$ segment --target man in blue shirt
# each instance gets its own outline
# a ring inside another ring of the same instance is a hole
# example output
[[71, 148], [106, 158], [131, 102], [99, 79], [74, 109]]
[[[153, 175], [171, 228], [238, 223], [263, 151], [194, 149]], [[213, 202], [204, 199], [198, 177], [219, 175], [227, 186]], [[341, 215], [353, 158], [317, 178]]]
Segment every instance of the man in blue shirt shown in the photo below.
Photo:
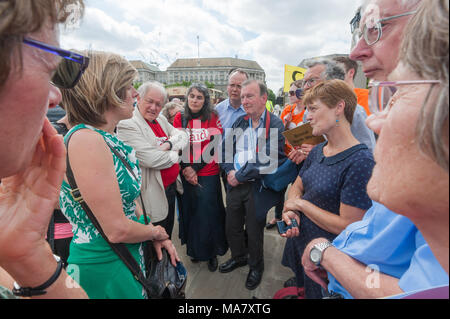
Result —
[[[338, 293], [345, 298], [377, 298], [399, 294], [410, 291], [427, 289], [435, 286], [448, 285], [448, 276], [436, 259], [419, 231], [408, 218], [396, 214], [375, 201], [372, 208], [366, 212], [363, 220], [350, 225], [330, 244], [323, 238], [316, 239], [309, 243], [302, 258], [302, 263], [306, 273], [326, 290]], [[390, 20], [389, 32], [384, 32], [376, 43], [368, 45], [362, 37], [350, 55], [351, 59], [362, 61], [364, 71], [367, 77], [383, 82], [396, 66], [404, 28], [413, 14]], [[383, 4], [382, 11], [386, 18], [415, 10], [421, 0], [413, 0], [406, 3], [400, 0], [392, 1], [370, 0], [369, 4], [379, 7]]]
[[219, 118], [225, 133], [226, 133], [226, 129], [230, 129], [236, 120], [238, 118], [246, 114], [246, 113], [241, 103], [241, 91], [243, 82], [249, 79], [248, 74], [244, 71], [240, 69], [236, 69], [229, 74], [227, 90], [229, 98], [223, 101], [216, 106], [216, 110], [219, 114]]
[[[280, 119], [266, 110], [267, 88], [263, 83], [255, 80], [243, 82], [242, 89], [242, 100], [246, 114], [238, 118], [233, 125], [233, 134], [228, 134], [223, 146], [221, 168], [225, 171], [227, 178], [226, 234], [231, 252], [231, 259], [220, 265], [219, 269], [220, 273], [227, 273], [248, 264], [250, 269], [245, 285], [246, 289], [253, 290], [260, 284], [264, 269], [264, 229], [267, 211], [277, 203], [283, 194], [262, 187], [261, 178], [272, 165], [278, 166], [281, 161], [286, 159], [284, 152], [285, 141], [283, 135], [284, 125]], [[244, 234], [244, 227], [248, 235], [247, 239]]]

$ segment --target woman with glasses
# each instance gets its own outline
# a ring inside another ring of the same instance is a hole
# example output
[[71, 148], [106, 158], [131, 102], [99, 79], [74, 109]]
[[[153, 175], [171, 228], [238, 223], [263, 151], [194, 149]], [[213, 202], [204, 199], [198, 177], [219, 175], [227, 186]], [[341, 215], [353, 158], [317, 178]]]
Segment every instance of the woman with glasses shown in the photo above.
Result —
[[294, 227], [282, 236], [288, 237], [283, 256], [282, 264], [292, 269], [296, 275], [298, 287], [305, 287], [305, 296], [309, 299], [322, 298], [321, 287], [305, 275], [304, 271], [301, 265], [301, 260], [306, 244], [315, 238], [322, 237], [332, 240], [344, 229], [350, 224], [361, 219], [372, 204], [366, 192], [366, 186], [371, 174], [374, 163], [372, 154], [366, 145], [359, 142], [351, 133], [351, 125], [357, 102], [356, 96], [352, 89], [342, 80], [331, 80], [322, 82], [305, 93], [304, 101], [308, 109], [307, 119], [311, 125], [315, 136], [323, 135], [327, 136], [327, 141], [314, 147], [304, 162], [297, 179], [291, 187], [284, 208], [283, 219], [289, 226], [292, 219], [296, 219], [299, 227]]
[[[86, 298], [84, 291], [77, 288], [63, 268], [61, 259], [54, 257], [45, 237], [54, 206], [57, 202], [59, 190], [65, 172], [65, 151], [63, 141], [45, 117], [48, 107], [55, 107], [61, 101], [61, 94], [58, 88], [72, 88], [80, 77], [87, 62], [82, 56], [74, 54], [75, 62], [67, 59], [73, 53], [58, 48], [58, 24], [65, 23], [72, 10], [84, 11], [83, 1], [23, 0], [6, 0], [0, 2], [0, 179], [0, 298], [26, 297], [39, 298]], [[53, 75], [60, 67], [74, 63], [71, 79], [60, 79]]]
[[[341, 293], [344, 298], [377, 298], [446, 286], [413, 298], [448, 298], [448, 214], [449, 210], [448, 143], [448, 104], [449, 36], [448, 31], [449, 6], [446, 0], [424, 0], [406, 30], [398, 67], [389, 77], [389, 82], [371, 82], [371, 97], [369, 102], [373, 115], [367, 119], [368, 126], [380, 135], [375, 151], [376, 164], [368, 186], [368, 194], [374, 201], [374, 207], [366, 215], [363, 221], [350, 225], [322, 254], [319, 267], [311, 261], [312, 250], [317, 244], [326, 242], [325, 238], [318, 238], [309, 244], [302, 259], [307, 274], [329, 291]], [[375, 200], [405, 217], [386, 213], [386, 209]]]
[[[370, 196], [390, 209], [411, 219], [420, 231], [447, 275], [446, 281], [448, 297], [449, 244], [449, 88], [449, 2], [445, 0], [425, 0], [422, 4], [406, 30], [399, 64], [389, 77], [390, 82], [372, 83], [373, 98], [371, 102], [375, 114], [368, 119], [367, 123], [379, 136], [375, 152], [376, 165], [368, 185], [368, 192]], [[430, 274], [439, 271], [430, 269]]]
[[152, 240], [159, 257], [163, 246], [168, 250], [173, 265], [179, 260], [176, 251], [165, 230], [160, 226], [146, 225], [142, 224], [143, 210], [137, 202], [141, 189], [141, 173], [134, 149], [119, 140], [115, 134], [115, 129], [119, 121], [132, 117], [137, 93], [132, 84], [137, 72], [128, 61], [119, 55], [103, 52], [84, 52], [90, 59], [90, 66], [73, 90], [62, 89], [62, 95], [69, 122], [73, 126], [65, 138], [70, 166], [77, 188], [65, 180], [61, 188], [60, 201], [61, 210], [72, 226], [74, 236], [70, 245], [69, 267], [76, 270], [77, 279], [90, 298], [99, 299], [141, 299], [146, 297], [142, 286], [102, 236], [82, 205], [82, 201], [89, 207], [109, 241], [113, 243], [124, 243], [144, 271], [141, 242]]
[[228, 249], [225, 233], [225, 210], [222, 197], [222, 192], [219, 175], [218, 155], [215, 151], [219, 145], [220, 138], [223, 131], [218, 115], [210, 103], [210, 97], [208, 89], [202, 84], [193, 84], [187, 91], [184, 113], [179, 112], [176, 116], [174, 122], [174, 127], [187, 130], [189, 137], [189, 145], [183, 150], [181, 166], [182, 177], [184, 192], [181, 199], [180, 220], [180, 236], [182, 244], [186, 244], [187, 254], [193, 262], [208, 261], [208, 269], [212, 272], [216, 271], [218, 266], [217, 256], [223, 256]]

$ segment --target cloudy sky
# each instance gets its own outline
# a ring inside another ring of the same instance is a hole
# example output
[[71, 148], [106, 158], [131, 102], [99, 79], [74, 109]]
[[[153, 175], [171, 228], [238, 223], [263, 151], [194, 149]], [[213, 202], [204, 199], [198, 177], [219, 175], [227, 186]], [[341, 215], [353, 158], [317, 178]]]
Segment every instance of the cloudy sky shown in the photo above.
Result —
[[269, 88], [277, 92], [283, 85], [285, 64], [298, 65], [303, 59], [321, 55], [340, 53], [348, 53], [351, 43], [351, 38], [349, 22], [362, 0], [175, 0], [85, 0], [87, 8], [81, 24], [62, 31], [61, 44], [63, 48], [89, 49], [115, 52], [128, 58], [157, 63], [160, 70], [165, 70], [178, 58], [196, 58], [198, 54], [197, 45], [197, 35], [200, 40], [200, 57], [236, 57], [257, 61], [265, 71]]

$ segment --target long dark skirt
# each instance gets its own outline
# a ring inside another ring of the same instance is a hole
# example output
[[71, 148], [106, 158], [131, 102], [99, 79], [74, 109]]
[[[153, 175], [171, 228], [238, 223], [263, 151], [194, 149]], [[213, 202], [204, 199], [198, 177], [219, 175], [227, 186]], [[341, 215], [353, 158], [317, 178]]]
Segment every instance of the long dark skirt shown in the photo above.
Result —
[[206, 261], [216, 256], [222, 256], [227, 252], [228, 248], [225, 232], [225, 210], [222, 197], [222, 193], [219, 175], [212, 176], [198, 176], [198, 181], [201, 186], [194, 186], [189, 183], [182, 177], [183, 182], [184, 192], [182, 196], [182, 203], [180, 211], [180, 221], [179, 234], [182, 244], [186, 244], [187, 248], [187, 255], [194, 259], [201, 261]]

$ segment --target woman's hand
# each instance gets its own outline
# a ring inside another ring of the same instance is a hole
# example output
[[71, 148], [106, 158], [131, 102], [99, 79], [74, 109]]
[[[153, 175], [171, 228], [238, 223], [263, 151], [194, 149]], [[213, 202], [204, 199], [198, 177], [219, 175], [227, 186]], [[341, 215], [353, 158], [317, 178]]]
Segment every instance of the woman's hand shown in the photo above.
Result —
[[162, 259], [162, 248], [166, 249], [170, 257], [172, 265], [176, 267], [177, 262], [181, 260], [180, 259], [173, 244], [171, 240], [167, 239], [166, 240], [158, 241], [153, 241], [154, 247], [157, 254], [158, 261]]
[[292, 224], [291, 220], [294, 219], [296, 220], [299, 227], [291, 227], [293, 228], [287, 230], [286, 233], [280, 235], [283, 237], [288, 238], [296, 237], [299, 236], [300, 219], [298, 215], [293, 211], [289, 210], [285, 210], [282, 215], [282, 219], [287, 225], [291, 225]]
[[45, 119], [41, 138], [37, 145], [30, 165], [21, 172], [13, 176], [2, 179], [0, 186], [0, 263], [8, 271], [7, 263], [12, 262], [39, 260], [39, 253], [49, 250], [45, 237], [51, 216], [58, 201], [59, 193], [66, 167], [66, 153], [62, 137], [57, 132], [51, 125], [47, 119]]
[[163, 241], [168, 239], [169, 237], [166, 231], [163, 227], [159, 226], [153, 226], [152, 224], [152, 235], [153, 235], [151, 240], [154, 241]]

